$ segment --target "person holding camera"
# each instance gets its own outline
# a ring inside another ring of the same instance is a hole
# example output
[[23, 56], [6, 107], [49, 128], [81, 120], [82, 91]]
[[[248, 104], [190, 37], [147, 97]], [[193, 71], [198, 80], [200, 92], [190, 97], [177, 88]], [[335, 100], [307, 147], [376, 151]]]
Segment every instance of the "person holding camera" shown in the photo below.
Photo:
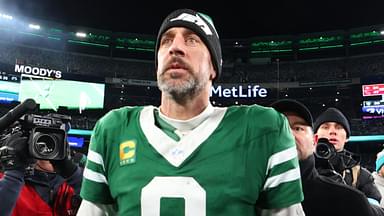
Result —
[[321, 216], [325, 215], [329, 216], [350, 215], [364, 216], [377, 215], [384, 215], [384, 209], [369, 203], [364, 194], [356, 189], [347, 185], [336, 182], [325, 176], [320, 175], [315, 167], [315, 147], [313, 129], [313, 118], [308, 108], [299, 101], [291, 99], [281, 99], [271, 104], [272, 107], [286, 116], [290, 125], [292, 133], [295, 138], [299, 161], [304, 197], [302, 204], [306, 216]]
[[364, 193], [370, 202], [374, 204], [379, 204], [381, 197], [380, 193], [374, 182], [374, 178], [368, 170], [360, 165], [360, 156], [348, 151], [344, 148], [348, 140], [351, 133], [349, 122], [343, 113], [336, 108], [332, 107], [329, 108], [319, 115], [314, 124], [314, 133], [315, 131], [314, 139], [317, 144], [321, 138], [326, 138], [330, 144], [334, 147], [335, 153], [331, 155], [329, 159], [325, 159], [316, 157], [316, 167], [320, 174], [328, 176], [332, 178], [337, 179], [341, 182], [354, 187]]
[[[384, 150], [381, 151], [377, 153], [377, 154], [375, 171], [372, 174], [373, 178], [374, 176], [374, 181], [380, 192], [383, 197], [384, 193]], [[379, 206], [384, 207], [384, 199], [382, 199]]]
[[1, 140], [0, 159], [4, 172], [0, 173], [0, 216], [13, 215], [11, 216], [57, 215], [64, 216], [75, 215], [81, 201], [79, 194], [82, 180], [82, 170], [76, 165], [66, 156], [64, 160], [44, 160], [33, 158], [28, 150], [28, 138], [21, 130], [7, 135]]

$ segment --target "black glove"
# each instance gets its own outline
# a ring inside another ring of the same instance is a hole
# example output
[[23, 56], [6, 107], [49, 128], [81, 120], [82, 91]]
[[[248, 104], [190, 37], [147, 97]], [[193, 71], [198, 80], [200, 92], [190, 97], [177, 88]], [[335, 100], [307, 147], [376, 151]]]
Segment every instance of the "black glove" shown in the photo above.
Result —
[[36, 161], [29, 155], [28, 150], [28, 138], [22, 136], [22, 132], [19, 131], [13, 134], [10, 134], [5, 137], [1, 147], [0, 148], [0, 159], [1, 163], [5, 170], [23, 170], [31, 164]]
[[73, 162], [79, 166], [79, 167], [83, 168], [85, 167], [87, 158], [86, 155], [79, 152], [76, 152], [72, 157]]
[[62, 160], [52, 160], [50, 161], [54, 168], [56, 172], [60, 175], [65, 178], [67, 178], [73, 175], [73, 174], [76, 170], [77, 166], [73, 161], [67, 158], [66, 158]]

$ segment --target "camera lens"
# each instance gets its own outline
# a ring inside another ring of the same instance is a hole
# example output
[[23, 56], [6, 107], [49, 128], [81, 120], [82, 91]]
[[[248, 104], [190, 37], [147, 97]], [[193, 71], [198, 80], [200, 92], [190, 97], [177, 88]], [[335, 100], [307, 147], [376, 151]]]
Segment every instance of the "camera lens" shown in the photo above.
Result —
[[56, 145], [57, 145], [57, 141], [55, 137], [49, 134], [40, 133], [36, 133], [34, 137], [34, 140], [33, 145], [36, 153], [40, 155], [40, 156], [44, 156], [53, 157], [57, 154], [57, 150]]
[[30, 136], [29, 151], [30, 155], [36, 159], [47, 160], [60, 160], [64, 159], [67, 153], [66, 133], [63, 129], [48, 127], [34, 127]]
[[323, 159], [329, 159], [336, 155], [336, 151], [335, 147], [331, 144], [329, 143], [328, 139], [322, 138], [320, 138], [316, 146], [315, 153], [316, 156]]
[[323, 158], [329, 158], [329, 156], [331, 153], [331, 152], [327, 145], [322, 143], [318, 145], [316, 149], [318, 155], [322, 157]]

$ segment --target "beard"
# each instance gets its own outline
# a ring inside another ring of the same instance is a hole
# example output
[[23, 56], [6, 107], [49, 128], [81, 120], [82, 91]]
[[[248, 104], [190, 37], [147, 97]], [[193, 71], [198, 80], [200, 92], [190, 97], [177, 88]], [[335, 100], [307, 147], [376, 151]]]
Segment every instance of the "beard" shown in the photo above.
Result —
[[172, 76], [172, 71], [170, 75], [166, 75], [165, 70], [158, 76], [158, 86], [162, 93], [170, 96], [176, 101], [181, 103], [187, 100], [192, 98], [199, 93], [204, 89], [208, 81], [208, 77], [200, 77], [196, 76], [196, 73], [191, 72], [191, 68], [187, 68], [188, 74], [186, 79], [178, 78]]

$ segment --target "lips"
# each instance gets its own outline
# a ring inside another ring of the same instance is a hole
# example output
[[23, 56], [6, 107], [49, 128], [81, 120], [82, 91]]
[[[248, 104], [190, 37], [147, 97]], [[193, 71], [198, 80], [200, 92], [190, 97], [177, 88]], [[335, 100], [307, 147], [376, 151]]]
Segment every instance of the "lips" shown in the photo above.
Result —
[[329, 141], [331, 144], [337, 144], [338, 142], [338, 140], [334, 138], [330, 138]]
[[169, 67], [168, 69], [185, 69], [183, 66], [176, 62], [174, 63], [172, 63]]
[[185, 73], [186, 69], [183, 67], [179, 65], [171, 65], [163, 72], [168, 72], [173, 76], [177, 75], [178, 74]]
[[188, 72], [188, 67], [186, 67], [186, 65], [181, 62], [177, 60], [175, 61], [171, 61], [167, 64], [166, 65], [165, 69], [162, 74], [169, 73], [172, 78], [176, 78], [181, 76], [187, 72]]
[[173, 69], [182, 69], [186, 70], [188, 69], [188, 65], [186, 64], [182, 58], [178, 57], [172, 57], [166, 64], [165, 66], [166, 70]]

